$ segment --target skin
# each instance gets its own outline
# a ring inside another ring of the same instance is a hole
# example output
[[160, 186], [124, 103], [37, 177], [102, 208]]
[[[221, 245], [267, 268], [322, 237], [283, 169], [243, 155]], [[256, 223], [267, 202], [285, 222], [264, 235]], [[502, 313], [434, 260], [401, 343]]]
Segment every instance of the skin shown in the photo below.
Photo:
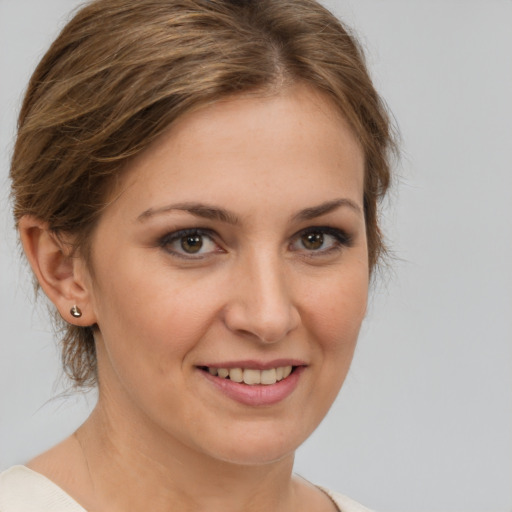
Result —
[[[326, 97], [302, 84], [269, 96], [238, 96], [185, 115], [129, 165], [93, 235], [91, 265], [70, 256], [39, 220], [27, 216], [19, 223], [25, 250], [43, 288], [66, 320], [79, 325], [98, 325], [96, 336], [99, 376], [99, 402], [91, 416], [75, 435], [28, 465], [52, 479], [89, 510], [182, 510], [186, 511], [335, 510], [333, 504], [318, 489], [291, 476], [294, 452], [319, 424], [335, 398], [347, 374], [366, 307], [368, 287], [368, 257], [363, 205], [363, 152], [345, 121]], [[252, 406], [232, 400], [212, 385], [198, 366], [241, 360], [264, 362], [292, 358], [303, 363], [298, 383], [289, 396], [274, 405]], [[198, 254], [188, 254], [173, 233], [190, 228], [208, 230]], [[230, 220], [175, 208], [189, 208], [190, 203], [208, 205], [209, 211], [227, 209]], [[70, 318], [69, 309], [76, 302], [84, 314], [80, 319]], [[321, 245], [308, 246], [308, 239], [322, 234]]]

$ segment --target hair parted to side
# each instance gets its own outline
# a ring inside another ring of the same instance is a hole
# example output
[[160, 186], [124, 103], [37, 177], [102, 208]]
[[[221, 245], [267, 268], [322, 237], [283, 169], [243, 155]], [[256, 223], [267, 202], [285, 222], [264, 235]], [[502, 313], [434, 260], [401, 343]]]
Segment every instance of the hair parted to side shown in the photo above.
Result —
[[[209, 103], [243, 92], [271, 93], [296, 82], [306, 83], [328, 95], [350, 124], [363, 149], [365, 157], [364, 203], [370, 270], [374, 267], [384, 250], [378, 219], [378, 205], [390, 184], [390, 155], [395, 146], [387, 112], [373, 86], [365, 65], [363, 54], [356, 41], [334, 16], [314, 0], [96, 0], [83, 7], [65, 27], [45, 55], [32, 76], [19, 116], [17, 137], [10, 172], [15, 222], [28, 213], [48, 223], [53, 233], [72, 235], [75, 251], [88, 260], [91, 234], [127, 161], [143, 150], [181, 115]], [[64, 368], [77, 387], [96, 383], [96, 359], [93, 329], [69, 325], [59, 318], [64, 330], [62, 353]]]

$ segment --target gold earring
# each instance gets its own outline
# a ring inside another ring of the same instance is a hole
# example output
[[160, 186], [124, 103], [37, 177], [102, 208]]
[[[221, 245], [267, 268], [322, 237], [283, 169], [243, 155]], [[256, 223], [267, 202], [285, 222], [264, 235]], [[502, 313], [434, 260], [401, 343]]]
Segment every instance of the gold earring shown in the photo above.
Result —
[[82, 313], [80, 309], [77, 305], [72, 305], [74, 306], [70, 309], [70, 313], [73, 317], [77, 318], [80, 318], [82, 315]]

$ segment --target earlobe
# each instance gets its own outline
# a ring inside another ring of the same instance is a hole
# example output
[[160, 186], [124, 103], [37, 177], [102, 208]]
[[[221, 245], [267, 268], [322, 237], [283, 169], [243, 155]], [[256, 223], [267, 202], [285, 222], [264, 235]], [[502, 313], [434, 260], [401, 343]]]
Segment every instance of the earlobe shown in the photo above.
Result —
[[[21, 240], [26, 256], [39, 283], [44, 292], [56, 307], [64, 320], [75, 325], [84, 326], [93, 325], [96, 321], [91, 301], [89, 286], [86, 275], [85, 264], [81, 258], [73, 256], [71, 244], [58, 237], [48, 228], [48, 224], [33, 216], [27, 215], [20, 218], [18, 226]], [[71, 311], [81, 311], [79, 317]]]

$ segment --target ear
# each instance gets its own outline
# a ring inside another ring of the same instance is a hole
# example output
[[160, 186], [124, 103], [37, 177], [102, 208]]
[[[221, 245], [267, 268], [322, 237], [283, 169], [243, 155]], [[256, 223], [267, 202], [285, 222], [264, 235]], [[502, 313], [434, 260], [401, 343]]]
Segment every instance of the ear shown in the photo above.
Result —
[[[35, 275], [43, 291], [56, 307], [64, 320], [77, 326], [89, 326], [95, 324], [96, 320], [91, 301], [91, 280], [83, 259], [72, 255], [72, 246], [64, 239], [60, 239], [49, 229], [48, 224], [33, 216], [25, 215], [19, 221], [18, 227], [24, 251]], [[82, 313], [78, 318], [72, 315], [71, 310], [76, 305]]]

